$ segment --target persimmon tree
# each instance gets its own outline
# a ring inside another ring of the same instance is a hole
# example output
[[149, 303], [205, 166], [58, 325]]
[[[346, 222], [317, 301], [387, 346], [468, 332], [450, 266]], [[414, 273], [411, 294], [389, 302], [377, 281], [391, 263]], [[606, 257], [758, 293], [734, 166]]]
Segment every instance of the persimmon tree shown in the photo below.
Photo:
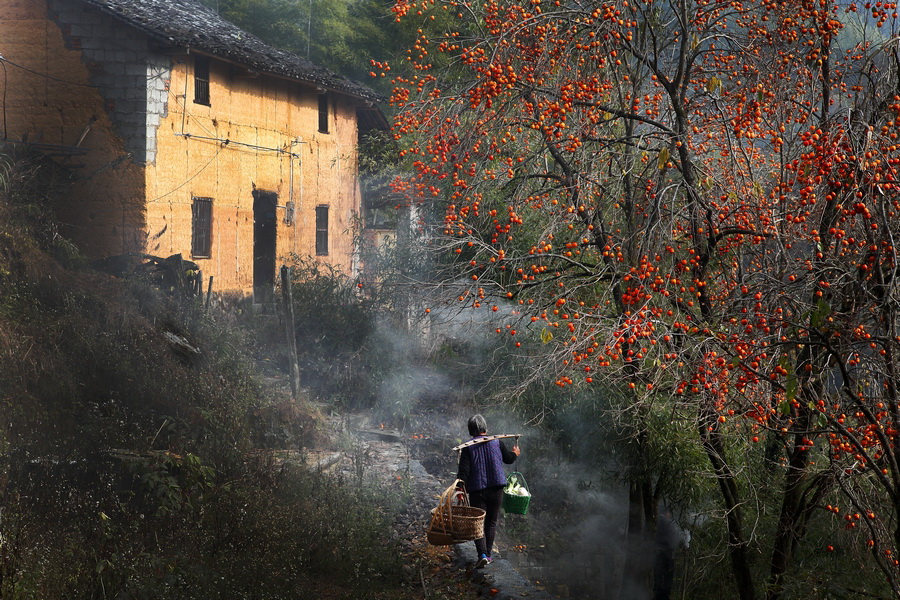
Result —
[[[429, 19], [433, 10], [457, 15], [458, 27], [437, 38], [422, 33], [409, 55], [410, 75], [396, 78], [393, 102], [400, 111], [394, 130], [415, 173], [395, 184], [413, 202], [443, 206], [445, 216], [431, 239], [448, 257], [448, 274], [463, 291], [453, 296], [463, 305], [510, 314], [497, 333], [513, 336], [532, 331], [546, 342], [541, 358], [559, 386], [616, 383], [629, 391], [634, 444], [641, 446], [641, 416], [661, 403], [692, 423], [720, 488], [735, 584], [742, 598], [780, 598], [794, 557], [814, 514], [839, 511], [862, 536], [894, 592], [899, 594], [900, 473], [896, 454], [900, 400], [896, 393], [898, 297], [894, 282], [898, 201], [900, 97], [895, 2], [620, 0], [606, 2], [488, 0], [475, 3], [397, 0], [397, 18]], [[741, 491], [726, 441], [730, 434], [769, 444], [780, 458], [778, 524], [766, 545], [771, 551], [765, 591], [754, 576]], [[656, 498], [649, 480], [633, 482], [631, 530], [653, 524]], [[823, 499], [840, 491], [853, 507], [848, 514]]]

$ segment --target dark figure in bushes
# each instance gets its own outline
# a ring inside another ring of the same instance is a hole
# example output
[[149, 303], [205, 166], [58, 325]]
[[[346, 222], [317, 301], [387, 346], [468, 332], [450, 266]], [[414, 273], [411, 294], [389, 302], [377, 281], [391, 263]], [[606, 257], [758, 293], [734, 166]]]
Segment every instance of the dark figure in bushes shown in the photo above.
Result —
[[668, 506], [660, 505], [657, 522], [655, 541], [656, 551], [654, 565], [654, 600], [669, 600], [673, 584], [675, 569], [675, 553], [679, 546], [687, 544], [682, 531], [675, 522], [672, 511]]

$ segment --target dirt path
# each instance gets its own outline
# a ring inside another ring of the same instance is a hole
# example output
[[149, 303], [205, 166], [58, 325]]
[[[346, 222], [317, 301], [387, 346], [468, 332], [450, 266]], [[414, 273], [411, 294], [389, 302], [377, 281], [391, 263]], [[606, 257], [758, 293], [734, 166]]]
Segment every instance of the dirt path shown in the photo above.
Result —
[[363, 464], [365, 469], [390, 485], [407, 486], [411, 500], [395, 524], [395, 531], [405, 557], [407, 574], [421, 583], [420, 597], [432, 599], [462, 600], [478, 596], [507, 600], [553, 600], [555, 597], [540, 589], [516, 572], [508, 560], [503, 558], [506, 548], [500, 545], [495, 560], [484, 569], [474, 570], [475, 556], [474, 544], [470, 542], [449, 547], [436, 547], [428, 544], [425, 535], [431, 511], [443, 490], [452, 482], [452, 471], [448, 471], [447, 477], [440, 479], [431, 474], [415, 456], [417, 450], [427, 449], [426, 442], [393, 432], [351, 427], [351, 432], [357, 441], [353, 456], [344, 456], [337, 468], [351, 475]]
[[[327, 418], [333, 438], [353, 439], [352, 448], [343, 450], [303, 450], [305, 466], [325, 470], [336, 470], [349, 478], [372, 474], [389, 485], [404, 488], [399, 491], [409, 493], [410, 501], [395, 521], [394, 532], [405, 561], [404, 569], [414, 590], [412, 597], [428, 600], [469, 600], [476, 597], [493, 598], [497, 600], [558, 600], [557, 596], [550, 594], [519, 574], [505, 557], [508, 551], [503, 538], [502, 522], [494, 552], [495, 560], [484, 569], [475, 570], [476, 551], [472, 542], [446, 547], [433, 546], [427, 543], [426, 534], [431, 509], [435, 507], [441, 494], [453, 481], [456, 459], [448, 451], [455, 444], [448, 440], [433, 440], [428, 436], [390, 431], [370, 422], [367, 415], [346, 415]], [[283, 376], [269, 377], [268, 383], [288, 398], [289, 393]], [[426, 419], [435, 429], [452, 427], [445, 416], [429, 415]]]

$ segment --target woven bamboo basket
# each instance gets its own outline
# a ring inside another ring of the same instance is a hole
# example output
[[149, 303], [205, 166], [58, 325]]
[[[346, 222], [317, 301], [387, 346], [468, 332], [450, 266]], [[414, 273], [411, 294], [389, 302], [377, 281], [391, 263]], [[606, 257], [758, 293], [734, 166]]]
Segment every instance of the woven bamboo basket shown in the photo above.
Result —
[[[431, 511], [431, 519], [426, 537], [429, 543], [433, 545], [448, 545], [470, 541], [484, 537], [484, 526], [485, 510], [469, 506], [468, 496], [465, 492], [457, 493], [457, 480], [442, 493], [438, 506]], [[454, 505], [454, 498], [458, 500]]]
[[452, 507], [453, 521], [452, 535], [456, 543], [476, 540], [484, 537], [484, 523], [486, 512], [482, 509], [474, 507], [461, 505], [456, 505]]
[[433, 509], [431, 521], [428, 529], [426, 533], [426, 538], [429, 544], [437, 546], [447, 546], [455, 543], [453, 536], [447, 529], [440, 515], [436, 514], [437, 509]]

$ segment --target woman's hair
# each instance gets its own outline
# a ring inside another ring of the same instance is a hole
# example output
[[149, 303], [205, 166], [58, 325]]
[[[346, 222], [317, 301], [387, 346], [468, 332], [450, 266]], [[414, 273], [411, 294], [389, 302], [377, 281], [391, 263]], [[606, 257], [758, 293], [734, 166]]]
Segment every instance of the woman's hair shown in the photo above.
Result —
[[471, 436], [477, 436], [487, 431], [486, 419], [480, 414], [476, 414], [468, 420], [468, 431]]

